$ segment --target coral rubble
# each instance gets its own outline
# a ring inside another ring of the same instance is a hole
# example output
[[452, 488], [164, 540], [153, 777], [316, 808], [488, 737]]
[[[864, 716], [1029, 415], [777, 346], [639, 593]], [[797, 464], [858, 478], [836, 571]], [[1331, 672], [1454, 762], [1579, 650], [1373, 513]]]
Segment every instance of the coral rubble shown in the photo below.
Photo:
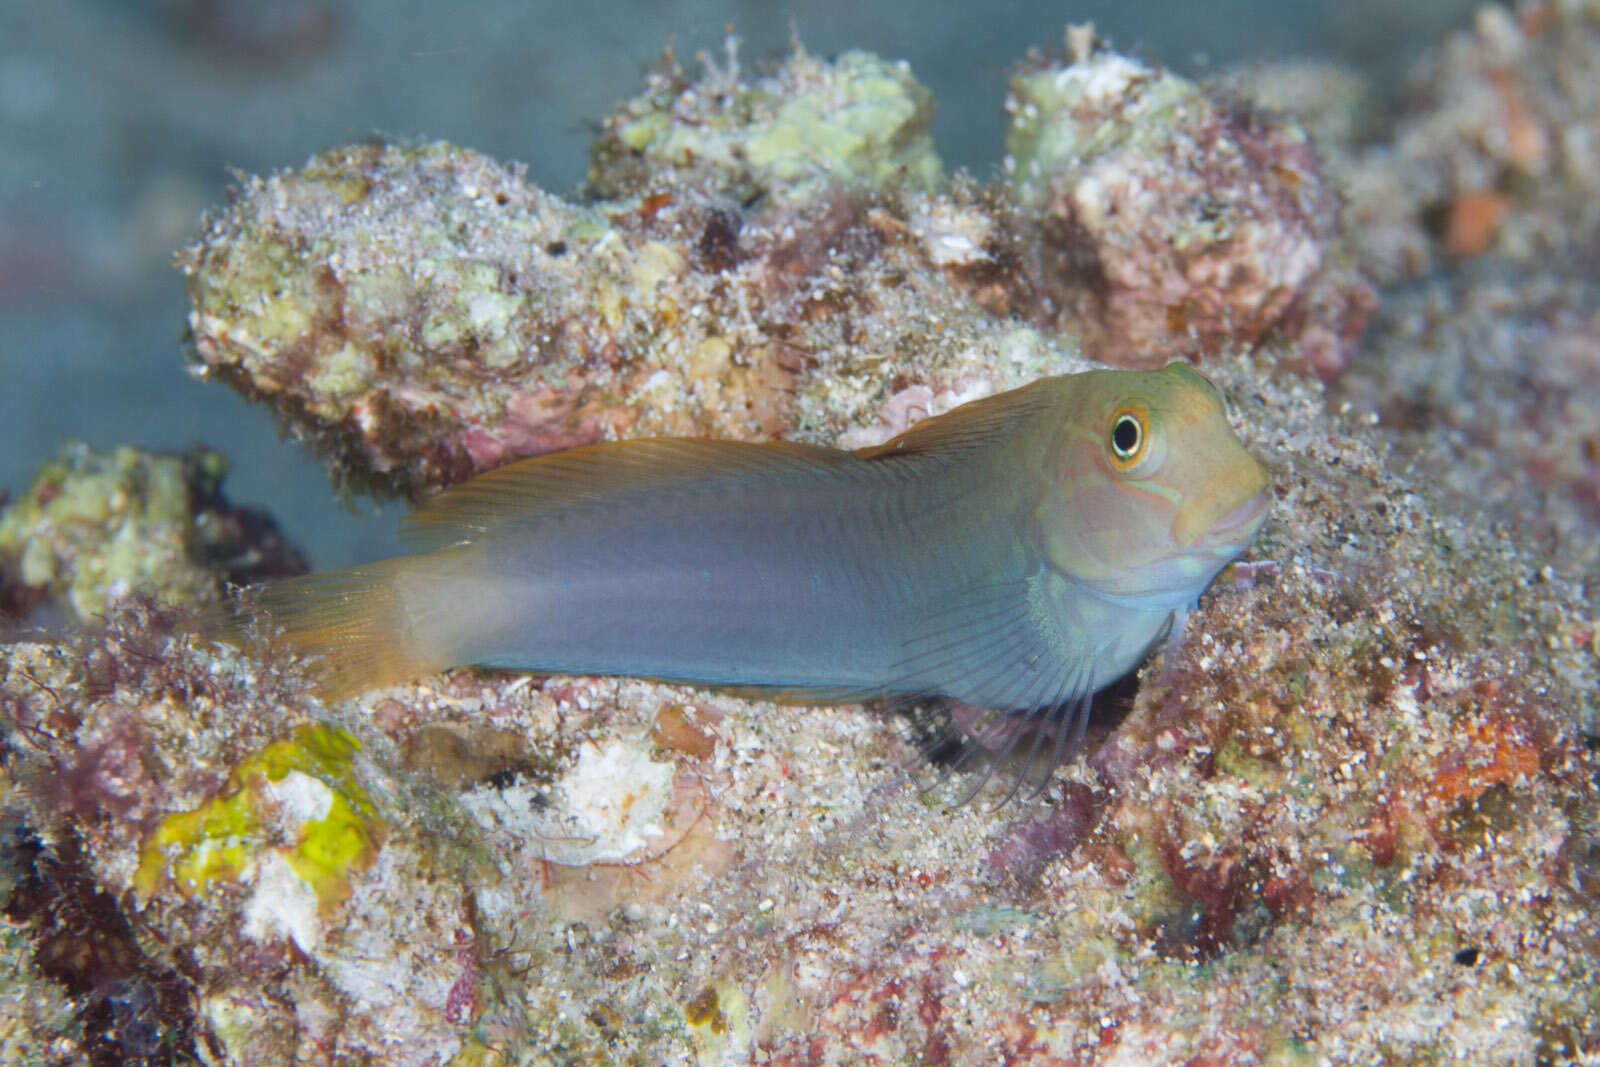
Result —
[[[1584, 4], [1543, 3], [1524, 5], [1514, 14], [1489, 6], [1417, 66], [1410, 83], [1411, 105], [1396, 117], [1392, 140], [1364, 146], [1334, 142], [1327, 146], [1331, 167], [1348, 181], [1347, 226], [1364, 264], [1391, 283], [1414, 278], [1436, 264], [1449, 266], [1388, 294], [1362, 352], [1338, 387], [1339, 395], [1377, 412], [1400, 456], [1445, 499], [1546, 552], [1552, 572], [1579, 576], [1593, 589], [1600, 576], [1600, 320], [1595, 313], [1600, 174], [1594, 131], [1600, 128], [1600, 18]], [[1590, 694], [1577, 711], [1589, 735], [1600, 733], [1600, 703]], [[1579, 634], [1600, 631], [1600, 614], [1592, 602]]]
[[1023, 209], [1013, 226], [1032, 281], [1033, 310], [1080, 334], [1088, 354], [1107, 363], [1157, 366], [1178, 354], [1198, 357], [1229, 346], [1252, 345], [1270, 330], [1294, 338], [1309, 364], [1329, 374], [1345, 363], [1375, 299], [1336, 232], [1337, 194], [1322, 177], [1310, 141], [1296, 122], [1214, 97], [1190, 81], [1119, 55], [1080, 45], [1067, 62], [1031, 62], [1011, 80], [1005, 162], [1012, 194]]
[[58, 620], [82, 625], [103, 615], [112, 601], [138, 592], [174, 604], [194, 604], [212, 594], [219, 576], [234, 582], [247, 582], [298, 573], [306, 566], [294, 548], [283, 540], [269, 516], [230, 504], [219, 490], [228, 462], [216, 453], [198, 449], [183, 456], [156, 456], [125, 446], [104, 453], [73, 442], [37, 472], [30, 487], [0, 515], [0, 632], [26, 624], [36, 627]]
[[590, 179], [598, 194], [608, 200], [710, 183], [733, 203], [764, 197], [799, 203], [839, 185], [874, 187], [903, 183], [929, 192], [942, 183], [943, 168], [927, 130], [934, 111], [932, 94], [914, 79], [907, 64], [886, 61], [869, 53], [852, 51], [826, 63], [799, 49], [771, 75], [747, 81], [739, 66], [736, 39], [730, 38], [726, 64], [721, 69], [707, 62], [706, 76], [696, 82], [668, 55], [640, 95], [622, 104], [608, 117], [594, 147]]
[[[1499, 263], [1484, 260], [1449, 279], [1431, 280], [1395, 297], [1376, 321], [1369, 355], [1357, 360], [1339, 392], [1377, 411], [1395, 444], [1437, 488], [1464, 508], [1475, 507], [1509, 532], [1546, 548], [1552, 564], [1567, 574], [1600, 577], [1600, 362], [1600, 285], [1581, 274], [1543, 270], [1508, 274]], [[1590, 732], [1600, 732], [1600, 718], [1590, 718]]]
[[[54, 466], [0, 517], [0, 564], [18, 602], [59, 598], [91, 626], [54, 635], [28, 629], [0, 648], [6, 996], [15, 1007], [0, 1053], [124, 1061], [465, 1063], [1573, 1062], [1600, 1054], [1600, 787], [1592, 751], [1600, 670], [1587, 549], [1559, 549], [1594, 533], [1582, 507], [1482, 516], [1468, 489], [1490, 461], [1546, 472], [1560, 500], [1585, 502], [1592, 467], [1571, 461], [1593, 414], [1571, 397], [1592, 366], [1582, 289], [1564, 289], [1528, 405], [1560, 417], [1544, 438], [1518, 437], [1518, 408], [1467, 424], [1451, 404], [1506, 367], [1497, 328], [1535, 337], [1539, 288], [1384, 295], [1398, 309], [1434, 299], [1443, 310], [1388, 319], [1345, 371], [1370, 294], [1352, 264], [1390, 238], [1349, 231], [1372, 206], [1353, 194], [1344, 213], [1298, 126], [1103, 49], [1072, 33], [1072, 62], [1028, 60], [1013, 80], [1011, 172], [993, 188], [942, 176], [925, 130], [930, 101], [902, 67], [856, 53], [828, 63], [803, 54], [755, 79], [730, 60], [694, 81], [670, 66], [604, 124], [589, 203], [567, 203], [530, 186], [518, 171], [448, 144], [351, 146], [246, 185], [181, 259], [193, 302], [194, 366], [269, 404], [352, 484], [418, 494], [517, 456], [620, 435], [690, 433], [870, 444], [972, 396], [1088, 365], [1077, 351], [1134, 362], [1194, 354], [1232, 398], [1243, 439], [1272, 470], [1278, 503], [1256, 547], [1201, 601], [1184, 643], [1103, 700], [1089, 743], [1036, 803], [995, 809], [1004, 781], [953, 807], [964, 781], [922, 792], [906, 775], [918, 738], [896, 708], [794, 708], [632, 679], [523, 676], [466, 669], [325, 706], [296, 665], [262, 646], [218, 649], [184, 632], [173, 605], [210, 601], [217, 583], [292, 569], [292, 554], [219, 501], [216, 464], [71, 453], [114, 489], [74, 494]], [[1330, 174], [1353, 175], [1354, 145], [1327, 145]], [[1419, 439], [1453, 419], [1464, 440], [1440, 448]], [[1418, 374], [1453, 383], [1408, 409]], [[1330, 112], [1313, 125], [1335, 139], [1360, 128]], [[1594, 36], [1566, 13], [1540, 32]], [[98, 563], [126, 539], [135, 558], [111, 571]]]
[[[877, 202], [868, 190], [839, 185], [807, 202], [742, 212], [715, 190], [686, 186], [623, 202], [575, 207], [528, 186], [516, 172], [469, 151], [438, 144], [336, 149], [297, 171], [251, 181], [183, 260], [190, 282], [197, 368], [265, 401], [355, 482], [417, 493], [522, 456], [624, 435], [834, 436], [848, 417], [867, 422], [898, 379], [989, 391], [1031, 380], [1073, 345], [994, 318], [945, 282], [944, 272], [968, 227], [960, 207], [905, 189], [905, 208]], [[1003, 354], [978, 382], [957, 380], [959, 353], [976, 347]]]
[[1600, 227], [1595, 191], [1600, 188], [1600, 147], [1593, 125], [1600, 108], [1600, 51], [1596, 47], [1597, 26], [1592, 6], [1555, 1], [1522, 5], [1515, 13], [1494, 5], [1482, 6], [1469, 29], [1457, 31], [1418, 64], [1411, 77], [1409, 105], [1400, 115], [1390, 138], [1335, 161], [1346, 172], [1362, 264], [1389, 285], [1423, 273], [1431, 267], [1488, 253], [1529, 268], [1591, 255]]

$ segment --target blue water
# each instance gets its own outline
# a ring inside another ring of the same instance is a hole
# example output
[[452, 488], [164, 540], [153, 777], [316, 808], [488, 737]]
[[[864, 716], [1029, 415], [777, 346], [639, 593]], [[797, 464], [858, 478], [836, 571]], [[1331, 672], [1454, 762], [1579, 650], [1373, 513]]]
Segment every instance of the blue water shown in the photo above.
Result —
[[591, 122], [639, 86], [639, 73], [671, 38], [681, 56], [720, 48], [725, 28], [734, 27], [751, 62], [784, 50], [792, 32], [819, 55], [859, 47], [907, 60], [941, 103], [934, 133], [946, 162], [986, 176], [999, 159], [1006, 71], [1029, 47], [1059, 43], [1064, 22], [1092, 20], [1116, 46], [1192, 73], [1249, 58], [1308, 55], [1337, 59], [1386, 84], [1443, 28], [1464, 17], [1468, 0], [1399, 5], [1370, 0], [1330, 3], [1230, 0], [1162, 2], [825, 2], [789, 5], [721, 0], [608, 3], [393, 0], [0, 0], [0, 484], [17, 491], [64, 437], [172, 449], [203, 441], [233, 456], [232, 497], [269, 507], [322, 566], [392, 551], [396, 504], [378, 518], [341, 509], [317, 463], [279, 438], [269, 415], [219, 386], [190, 381], [180, 353], [186, 302], [169, 258], [208, 206], [222, 203], [231, 168], [253, 173], [297, 164], [322, 147], [377, 131], [393, 136], [442, 138], [526, 163], [531, 179], [550, 190], [568, 191], [582, 179]]

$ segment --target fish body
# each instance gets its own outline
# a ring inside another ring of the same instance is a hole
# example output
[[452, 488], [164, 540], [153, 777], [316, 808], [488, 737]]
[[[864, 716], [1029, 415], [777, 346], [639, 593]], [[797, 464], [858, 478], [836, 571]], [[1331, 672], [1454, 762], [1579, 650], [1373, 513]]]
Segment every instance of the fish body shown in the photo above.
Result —
[[1184, 364], [1154, 372], [1100, 371], [1043, 380], [927, 420], [884, 446], [852, 452], [806, 445], [658, 439], [595, 445], [520, 461], [455, 487], [407, 520], [402, 532], [415, 554], [268, 585], [257, 598], [284, 645], [319, 656], [327, 690], [343, 694], [467, 663], [549, 672], [641, 676], [819, 702], [887, 695], [936, 695], [999, 711], [1065, 707], [1131, 670], [1184, 615], [1218, 571], [1245, 548], [1262, 522], [1267, 495], [1266, 474], [1233, 435], [1216, 389]]

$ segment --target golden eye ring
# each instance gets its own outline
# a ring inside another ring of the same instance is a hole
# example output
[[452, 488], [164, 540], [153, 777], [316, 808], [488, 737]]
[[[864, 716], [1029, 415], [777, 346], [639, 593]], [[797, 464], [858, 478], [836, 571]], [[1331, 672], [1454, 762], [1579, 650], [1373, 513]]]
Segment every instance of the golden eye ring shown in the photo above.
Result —
[[1112, 459], [1120, 468], [1125, 469], [1136, 463], [1144, 450], [1147, 437], [1144, 421], [1137, 412], [1123, 410], [1113, 416], [1107, 442]]

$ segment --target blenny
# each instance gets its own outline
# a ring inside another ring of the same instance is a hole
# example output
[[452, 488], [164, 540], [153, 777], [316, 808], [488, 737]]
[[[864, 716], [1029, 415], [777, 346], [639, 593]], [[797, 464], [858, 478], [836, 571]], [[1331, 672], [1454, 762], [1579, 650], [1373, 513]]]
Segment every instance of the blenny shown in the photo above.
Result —
[[597, 444], [515, 462], [448, 490], [404, 521], [402, 535], [414, 554], [266, 585], [253, 598], [282, 645], [316, 657], [325, 692], [339, 696], [465, 664], [561, 673], [628, 675], [732, 689], [801, 703], [938, 695], [972, 706], [1081, 727], [1092, 693], [1132, 670], [1183, 618], [1218, 572], [1245, 549], [1263, 522], [1269, 494], [1266, 474], [1233, 434], [1218, 390], [1188, 365], [1175, 363], [1155, 372], [1101, 370], [1044, 379], [928, 419], [882, 446], [852, 452], [804, 444], [657, 438]]

